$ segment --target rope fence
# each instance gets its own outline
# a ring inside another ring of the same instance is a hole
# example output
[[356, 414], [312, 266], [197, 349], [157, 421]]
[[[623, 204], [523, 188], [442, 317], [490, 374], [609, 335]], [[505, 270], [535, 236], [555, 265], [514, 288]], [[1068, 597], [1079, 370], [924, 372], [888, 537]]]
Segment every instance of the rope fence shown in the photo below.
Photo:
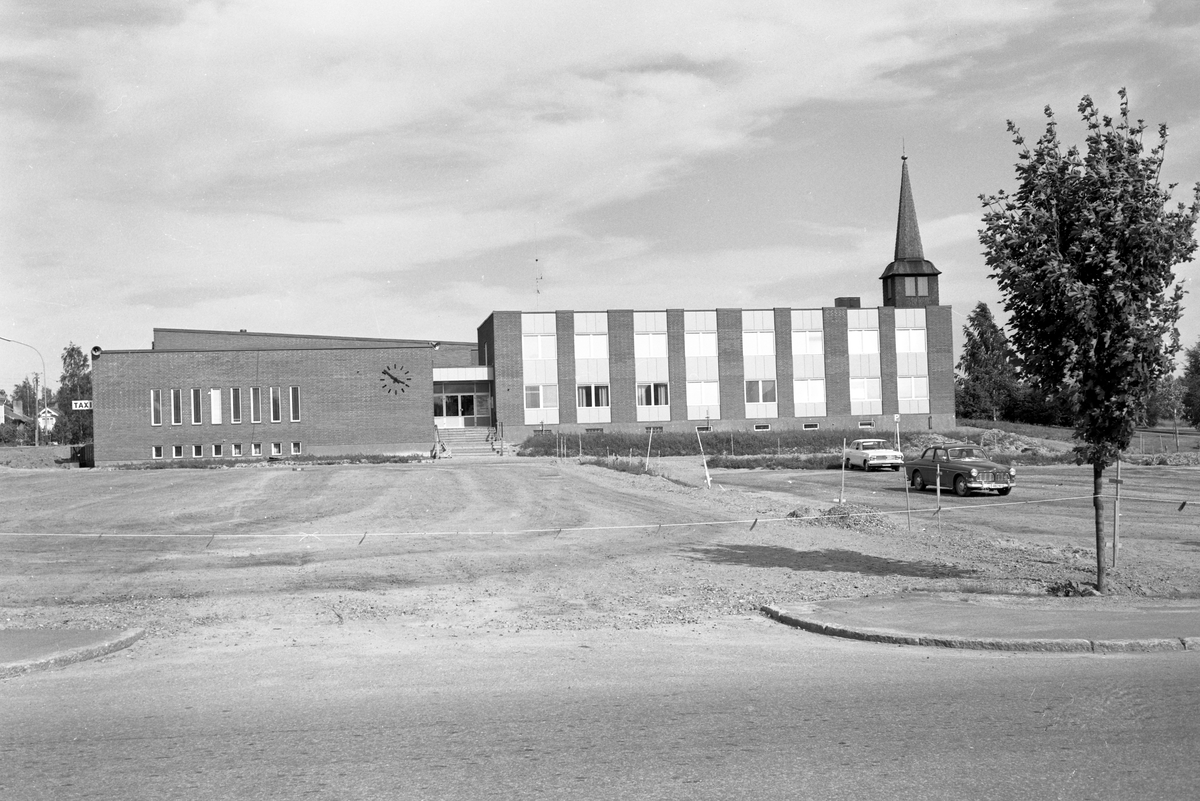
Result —
[[[118, 532], [82, 533], [32, 532], [0, 532], [0, 537], [50, 537], [79, 539], [134, 538], [205, 538], [210, 545], [216, 537], [248, 539], [291, 539], [358, 538], [358, 545], [369, 538], [431, 536], [553, 534], [556, 538], [564, 533], [653, 530], [719, 526], [749, 526], [751, 531], [760, 523], [825, 521], [832, 517], [841, 518], [876, 517], [902, 515], [936, 516], [940, 513], [961, 514], [983, 509], [1063, 503], [1075, 501], [1092, 501], [1094, 493], [1082, 495], [985, 503], [891, 510], [875, 510], [831, 515], [829, 511], [803, 516], [759, 517], [739, 519], [593, 526], [573, 526], [520, 529], [474, 529], [365, 532], [323, 532], [319, 534], [301, 531], [293, 533], [217, 533], [208, 532], [180, 533]], [[1183, 512], [1191, 504], [1200, 505], [1199, 499], [1159, 498], [1122, 494], [1120, 501], [1176, 505], [1176, 512]], [[1115, 500], [1115, 495], [1101, 494], [1102, 499]], [[829, 510], [838, 508], [836, 502]]]

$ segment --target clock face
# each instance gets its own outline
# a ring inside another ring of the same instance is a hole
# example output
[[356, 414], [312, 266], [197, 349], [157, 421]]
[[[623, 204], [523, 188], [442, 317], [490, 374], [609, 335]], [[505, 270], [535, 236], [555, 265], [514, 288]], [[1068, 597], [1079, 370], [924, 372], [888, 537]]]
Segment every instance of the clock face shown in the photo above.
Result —
[[383, 369], [379, 380], [381, 388], [385, 393], [394, 394], [404, 393], [411, 383], [410, 372], [396, 363]]

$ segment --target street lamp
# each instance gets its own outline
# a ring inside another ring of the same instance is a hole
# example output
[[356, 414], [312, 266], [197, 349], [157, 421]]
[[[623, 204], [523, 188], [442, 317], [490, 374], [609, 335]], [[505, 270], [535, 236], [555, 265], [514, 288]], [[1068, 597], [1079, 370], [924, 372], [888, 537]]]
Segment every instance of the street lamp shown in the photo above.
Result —
[[[44, 359], [38, 350], [34, 346], [25, 343], [0, 336], [0, 340], [24, 346], [33, 350], [38, 355], [43, 367], [42, 374], [43, 380], [48, 380], [46, 372]], [[34, 421], [35, 425], [35, 448], [40, 444], [40, 418], [37, 413], [37, 405], [38, 399], [35, 395]], [[44, 389], [36, 388], [37, 395], [43, 395]], [[46, 406], [43, 400], [43, 411]]]

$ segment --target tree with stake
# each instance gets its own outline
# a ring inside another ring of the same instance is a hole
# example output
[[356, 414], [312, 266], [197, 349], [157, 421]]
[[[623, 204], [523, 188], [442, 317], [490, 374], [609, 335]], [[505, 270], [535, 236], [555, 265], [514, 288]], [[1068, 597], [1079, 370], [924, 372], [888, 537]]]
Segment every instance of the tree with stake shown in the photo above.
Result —
[[980, 238], [988, 265], [1001, 290], [1021, 373], [1050, 391], [1062, 387], [1074, 420], [1077, 455], [1093, 467], [1098, 592], [1106, 591], [1102, 490], [1104, 470], [1127, 448], [1151, 392], [1172, 369], [1180, 344], [1176, 325], [1181, 313], [1182, 287], [1175, 283], [1174, 266], [1190, 260], [1196, 247], [1193, 234], [1200, 208], [1200, 183], [1195, 188], [1192, 206], [1167, 209], [1173, 184], [1164, 188], [1159, 181], [1168, 133], [1165, 124], [1158, 127], [1159, 142], [1147, 153], [1143, 147], [1144, 120], [1130, 121], [1126, 92], [1122, 88], [1119, 119], [1101, 116], [1091, 98], [1085, 96], [1077, 107], [1087, 128], [1086, 153], [1074, 146], [1062, 151], [1052, 110], [1046, 107], [1047, 129], [1031, 150], [1012, 121], [1007, 126], [1021, 152], [1016, 169], [1019, 186], [1015, 193], [981, 197], [985, 208]]

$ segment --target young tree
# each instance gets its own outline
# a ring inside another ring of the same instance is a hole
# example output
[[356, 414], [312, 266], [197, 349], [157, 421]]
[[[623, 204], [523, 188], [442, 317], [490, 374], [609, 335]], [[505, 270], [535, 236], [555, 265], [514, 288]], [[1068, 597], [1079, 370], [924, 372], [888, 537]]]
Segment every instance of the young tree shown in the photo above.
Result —
[[54, 433], [56, 441], [63, 444], [78, 444], [92, 441], [92, 411], [72, 409], [72, 401], [92, 399], [92, 385], [89, 360], [80, 347], [72, 342], [63, 350], [62, 357], [63, 371], [61, 375], [57, 401], [59, 406], [60, 416], [56, 422]]
[[989, 418], [997, 421], [1011, 404], [1016, 393], [1018, 381], [1016, 370], [1011, 361], [1012, 354], [1006, 335], [996, 322], [987, 304], [981, 300], [970, 314], [964, 329], [964, 345], [962, 355], [956, 367], [956, 405], [959, 415], [968, 418]]
[[980, 238], [991, 274], [999, 283], [1023, 374], [1048, 391], [1063, 387], [1073, 414], [1077, 454], [1093, 466], [1097, 589], [1106, 591], [1102, 490], [1104, 469], [1127, 447], [1154, 387], [1170, 371], [1180, 342], [1177, 328], [1183, 291], [1175, 282], [1174, 266], [1190, 260], [1196, 246], [1192, 235], [1200, 208], [1200, 183], [1191, 206], [1167, 210], [1171, 188], [1159, 184], [1168, 131], [1160, 125], [1158, 143], [1147, 153], [1142, 146], [1143, 121], [1130, 122], [1126, 92], [1122, 89], [1119, 119], [1101, 116], [1088, 96], [1077, 107], [1087, 127], [1086, 152], [1061, 148], [1052, 111], [1046, 107], [1047, 129], [1031, 150], [1012, 121], [1007, 126], [1021, 152], [1016, 169], [1019, 186], [1015, 193], [981, 197], [985, 210]]

